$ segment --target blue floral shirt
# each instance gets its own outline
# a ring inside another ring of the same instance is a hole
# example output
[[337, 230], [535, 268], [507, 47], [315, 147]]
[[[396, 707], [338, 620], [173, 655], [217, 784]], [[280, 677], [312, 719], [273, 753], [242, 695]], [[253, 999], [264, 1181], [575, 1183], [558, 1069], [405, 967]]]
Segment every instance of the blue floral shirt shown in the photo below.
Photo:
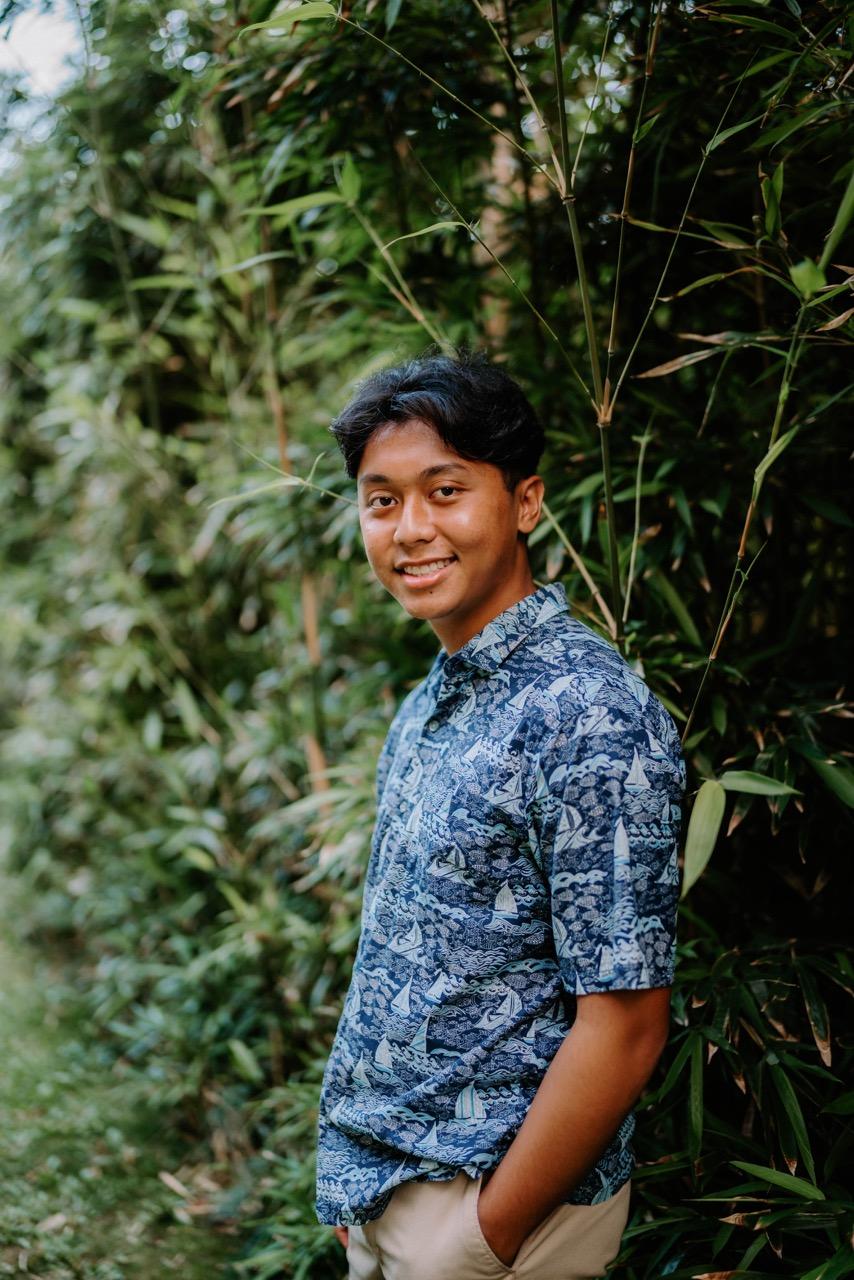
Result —
[[[678, 884], [677, 850], [685, 772], [677, 731], [667, 710], [614, 648], [570, 615], [563, 586], [549, 583], [502, 612], [452, 656], [440, 649], [424, 681], [404, 699], [392, 723], [378, 763], [376, 823], [364, 889], [360, 939], [348, 994], [323, 1078], [317, 1129], [317, 1217], [324, 1224], [364, 1224], [383, 1213], [394, 1187], [410, 1179], [446, 1180], [463, 1170], [475, 1178], [501, 1161], [574, 1017], [575, 997], [591, 993], [668, 986], [672, 981]], [[611, 1197], [631, 1175], [631, 1115], [566, 1202], [589, 1204]]]

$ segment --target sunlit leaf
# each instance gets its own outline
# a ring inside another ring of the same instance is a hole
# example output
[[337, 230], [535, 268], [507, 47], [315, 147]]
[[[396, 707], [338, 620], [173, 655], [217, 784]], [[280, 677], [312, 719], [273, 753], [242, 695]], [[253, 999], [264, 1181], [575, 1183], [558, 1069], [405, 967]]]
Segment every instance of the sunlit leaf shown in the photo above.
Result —
[[245, 210], [246, 214], [267, 215], [288, 219], [308, 210], [322, 206], [342, 203], [343, 197], [341, 193], [330, 190], [323, 190], [311, 194], [293, 198], [273, 205], [261, 207], [251, 207]]
[[706, 780], [700, 787], [691, 810], [686, 841], [682, 888], [682, 898], [686, 895], [708, 864], [718, 837], [725, 809], [725, 790], [716, 780]]
[[789, 273], [790, 277], [802, 296], [807, 300], [826, 284], [824, 274], [817, 264], [810, 259], [806, 259], [789, 267]]
[[271, 34], [284, 33], [297, 22], [316, 20], [322, 18], [334, 18], [338, 16], [336, 8], [325, 0], [308, 0], [308, 2], [288, 9], [282, 10], [272, 17], [262, 22], [247, 25], [238, 32], [238, 39], [251, 32], [261, 30], [269, 30]]

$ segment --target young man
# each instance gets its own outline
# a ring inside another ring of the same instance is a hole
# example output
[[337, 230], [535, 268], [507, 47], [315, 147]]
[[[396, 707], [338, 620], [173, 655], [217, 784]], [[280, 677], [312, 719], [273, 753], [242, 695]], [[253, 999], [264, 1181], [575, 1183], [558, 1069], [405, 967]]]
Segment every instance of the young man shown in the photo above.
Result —
[[405, 698], [391, 726], [378, 763], [376, 821], [353, 976], [323, 1081], [318, 1122], [317, 1214], [346, 1243], [350, 1280], [572, 1280], [600, 1276], [618, 1251], [628, 1209], [633, 1104], [657, 1061], [667, 1035], [678, 881], [676, 861], [684, 769], [676, 728], [665, 709], [612, 646], [569, 614], [563, 586], [533, 582], [526, 543], [540, 516], [544, 487], [536, 471], [544, 440], [530, 404], [509, 376], [482, 359], [436, 356], [369, 377], [332, 427], [357, 486], [361, 529], [371, 570], [411, 616], [428, 620], [442, 645], [424, 681]]

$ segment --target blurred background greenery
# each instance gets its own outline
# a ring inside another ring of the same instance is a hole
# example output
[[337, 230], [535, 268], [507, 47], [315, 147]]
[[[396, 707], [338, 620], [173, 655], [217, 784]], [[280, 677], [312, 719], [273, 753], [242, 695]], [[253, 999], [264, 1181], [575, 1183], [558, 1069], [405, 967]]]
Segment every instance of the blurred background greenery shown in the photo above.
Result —
[[[548, 518], [531, 540], [537, 581], [563, 580], [576, 615], [620, 645], [684, 729], [691, 818], [672, 1039], [641, 1108], [634, 1210], [615, 1274], [630, 1280], [721, 1275], [832, 1280], [853, 1273], [851, 1158], [850, 859], [854, 794], [848, 690], [852, 588], [850, 440], [854, 183], [849, 133], [853, 18], [845, 3], [681, 3], [365, 0], [337, 12], [325, 3], [97, 0], [74, 7], [81, 53], [76, 72], [48, 103], [7, 72], [3, 138], [0, 375], [2, 805], [13, 871], [30, 895], [23, 927], [41, 945], [62, 948], [100, 1050], [140, 1069], [150, 1100], [189, 1143], [204, 1139], [224, 1188], [216, 1215], [241, 1227], [240, 1276], [338, 1279], [346, 1269], [340, 1244], [314, 1217], [314, 1128], [320, 1079], [351, 969], [371, 827], [374, 761], [398, 698], [424, 675], [437, 643], [369, 578], [351, 494], [326, 426], [360, 375], [433, 345], [485, 348], [520, 380], [545, 421]], [[7, 25], [25, 6], [7, 1], [0, 16]]]

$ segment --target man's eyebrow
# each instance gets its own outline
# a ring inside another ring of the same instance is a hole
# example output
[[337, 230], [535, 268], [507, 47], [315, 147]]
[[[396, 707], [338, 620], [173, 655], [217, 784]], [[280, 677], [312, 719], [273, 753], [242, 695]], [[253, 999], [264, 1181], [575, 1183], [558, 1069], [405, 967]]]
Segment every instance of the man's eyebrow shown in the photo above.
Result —
[[[454, 472], [460, 472], [467, 473], [470, 469], [462, 463], [435, 464], [423, 470], [418, 474], [417, 480], [425, 480], [443, 474]], [[391, 482], [389, 477], [378, 473], [369, 473], [359, 478], [358, 485], [381, 484], [387, 484]]]

